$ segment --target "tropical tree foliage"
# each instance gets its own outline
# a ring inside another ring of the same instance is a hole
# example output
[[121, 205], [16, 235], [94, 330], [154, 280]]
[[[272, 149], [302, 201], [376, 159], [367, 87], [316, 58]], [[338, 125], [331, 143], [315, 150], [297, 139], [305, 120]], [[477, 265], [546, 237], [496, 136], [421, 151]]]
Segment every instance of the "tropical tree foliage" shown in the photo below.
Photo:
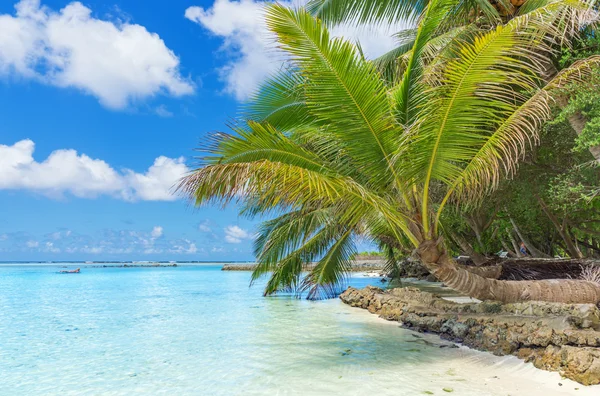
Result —
[[[310, 299], [334, 294], [348, 272], [357, 237], [368, 238], [382, 245], [393, 263], [396, 249], [410, 246], [436, 277], [457, 290], [478, 298], [514, 301], [533, 299], [576, 302], [600, 302], [600, 285], [591, 282], [568, 280], [559, 281], [505, 282], [487, 279], [457, 265], [449, 256], [444, 215], [448, 207], [475, 206], [499, 186], [505, 175], [514, 175], [519, 161], [539, 139], [540, 126], [551, 116], [550, 100], [556, 90], [583, 79], [600, 63], [600, 56], [580, 60], [550, 79], [546, 75], [546, 66], [558, 42], [568, 38], [595, 15], [586, 1], [533, 1], [507, 20], [480, 1], [434, 0], [427, 2], [377, 2], [367, 0], [343, 3], [352, 11], [347, 16], [337, 1], [312, 2], [310, 9], [330, 22], [352, 17], [361, 21], [389, 23], [407, 16], [419, 21], [405, 54], [392, 58], [392, 66], [366, 60], [354, 44], [341, 38], [331, 38], [324, 21], [305, 10], [272, 5], [267, 8], [267, 26], [275, 34], [279, 48], [287, 53], [290, 67], [266, 83], [246, 108], [243, 121], [230, 134], [218, 133], [205, 148], [201, 166], [182, 181], [180, 188], [198, 203], [241, 201], [243, 214], [276, 216], [262, 225], [256, 244], [257, 266], [252, 279], [271, 273], [265, 295], [281, 290], [307, 291]], [[304, 263], [318, 263], [303, 277]]]

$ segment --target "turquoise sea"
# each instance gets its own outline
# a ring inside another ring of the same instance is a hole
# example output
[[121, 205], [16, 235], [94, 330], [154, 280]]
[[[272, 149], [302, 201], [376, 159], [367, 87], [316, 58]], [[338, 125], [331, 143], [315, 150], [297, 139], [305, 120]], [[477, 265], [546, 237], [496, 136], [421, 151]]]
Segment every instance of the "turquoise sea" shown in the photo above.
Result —
[[[81, 274], [59, 274], [60, 265], [0, 265], [0, 395], [99, 395], [163, 394], [172, 395], [427, 395], [524, 395], [599, 394], [572, 382], [561, 380], [559, 374], [540, 371], [511, 357], [500, 358], [465, 348], [439, 348], [447, 343], [432, 335], [419, 335], [361, 310], [344, 305], [338, 299], [312, 302], [288, 296], [262, 297], [262, 284], [249, 288], [249, 272], [220, 272], [220, 265], [181, 265], [176, 268], [91, 268], [83, 266]], [[379, 283], [378, 279], [354, 277], [348, 282], [355, 286]]]

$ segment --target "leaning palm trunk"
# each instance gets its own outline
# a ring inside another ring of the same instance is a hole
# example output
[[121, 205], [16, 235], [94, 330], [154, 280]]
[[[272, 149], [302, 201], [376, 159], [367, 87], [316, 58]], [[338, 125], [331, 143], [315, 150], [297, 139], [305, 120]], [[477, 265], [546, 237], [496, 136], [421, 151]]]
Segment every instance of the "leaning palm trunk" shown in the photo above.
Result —
[[600, 300], [600, 283], [587, 281], [564, 279], [533, 281], [502, 281], [483, 277], [459, 267], [436, 242], [426, 241], [416, 251], [424, 266], [439, 280], [443, 282], [449, 287], [466, 295], [482, 300], [495, 300], [507, 303], [526, 301], [542, 301], [568, 303], [590, 303], [597, 304]]

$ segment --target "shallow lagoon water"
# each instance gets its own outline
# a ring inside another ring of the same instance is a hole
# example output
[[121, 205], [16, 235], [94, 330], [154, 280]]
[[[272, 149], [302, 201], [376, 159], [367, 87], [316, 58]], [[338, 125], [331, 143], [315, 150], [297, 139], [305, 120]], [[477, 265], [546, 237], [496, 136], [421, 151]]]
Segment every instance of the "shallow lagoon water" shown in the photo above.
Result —
[[[0, 395], [108, 394], [231, 395], [265, 394], [272, 395], [371, 394], [392, 395], [446, 394], [450, 390], [457, 395], [525, 395], [598, 394], [599, 388], [585, 388], [556, 374], [540, 371], [511, 357], [500, 358], [465, 348], [439, 348], [445, 342], [432, 335], [419, 335], [335, 300], [312, 302], [287, 296], [262, 298], [262, 285], [248, 288], [249, 272], [220, 271], [219, 265], [192, 265], [173, 268], [83, 268], [80, 274], [58, 274], [59, 266], [0, 266]], [[357, 287], [378, 283], [377, 279], [354, 277], [349, 283]]]

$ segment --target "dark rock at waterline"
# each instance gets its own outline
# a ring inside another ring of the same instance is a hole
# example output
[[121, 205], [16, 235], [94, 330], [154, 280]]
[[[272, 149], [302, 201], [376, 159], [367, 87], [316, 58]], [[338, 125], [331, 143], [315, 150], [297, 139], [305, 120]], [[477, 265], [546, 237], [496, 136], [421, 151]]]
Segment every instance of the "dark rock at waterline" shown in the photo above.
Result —
[[433, 277], [427, 269], [422, 265], [420, 261], [410, 257], [399, 262], [397, 274], [393, 274], [395, 278], [409, 278], [424, 279], [434, 281], [436, 281], [435, 277]]
[[593, 304], [570, 304], [535, 302], [504, 304], [497, 302], [487, 302], [461, 304], [445, 300], [436, 295], [413, 288], [392, 289], [387, 291], [370, 286], [364, 289], [348, 288], [340, 297], [342, 301], [349, 305], [366, 309], [388, 320], [400, 321], [404, 327], [419, 331], [436, 333], [445, 339], [455, 341], [476, 349], [491, 352], [496, 355], [513, 355], [530, 362], [540, 369], [559, 372], [564, 376], [586, 385], [600, 384], [600, 310]]

